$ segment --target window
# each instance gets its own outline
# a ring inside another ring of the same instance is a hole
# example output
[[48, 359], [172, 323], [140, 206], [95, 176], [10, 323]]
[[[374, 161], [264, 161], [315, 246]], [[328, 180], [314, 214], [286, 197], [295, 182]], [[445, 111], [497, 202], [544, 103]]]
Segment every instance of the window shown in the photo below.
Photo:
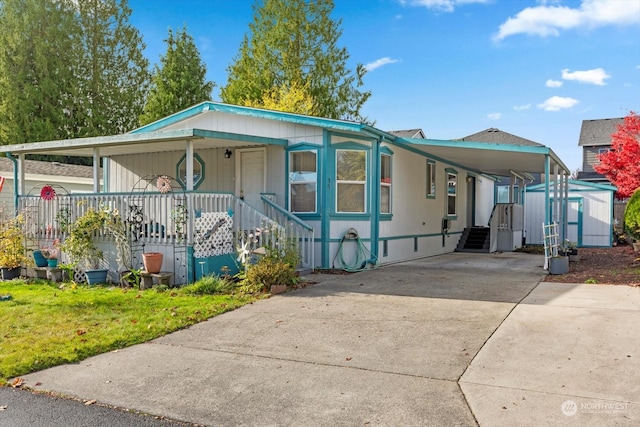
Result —
[[367, 166], [366, 152], [362, 150], [336, 150], [336, 211], [346, 213], [361, 213], [365, 212], [366, 200], [366, 192]]
[[391, 156], [382, 154], [381, 157], [381, 161], [380, 165], [381, 169], [380, 174], [380, 213], [387, 214], [391, 214]]
[[[193, 188], [197, 189], [200, 184], [204, 181], [204, 162], [198, 154], [194, 154], [193, 161]], [[177, 165], [177, 172], [178, 179], [185, 188], [187, 188], [186, 167], [187, 169], [186, 154], [182, 156]]]
[[611, 148], [599, 148], [598, 151], [598, 155], [604, 154], [609, 152], [610, 150], [611, 152]]
[[427, 167], [426, 172], [427, 170], [426, 189], [426, 198], [435, 198], [436, 194], [436, 166], [435, 162], [431, 160], [427, 160]]
[[314, 151], [298, 151], [289, 153], [289, 184], [290, 204], [289, 208], [291, 212], [306, 213], [316, 212], [317, 174], [317, 153]]
[[457, 174], [449, 171], [447, 173], [447, 216], [455, 216], [456, 214], [457, 185]]
[[[509, 197], [509, 193], [511, 188], [510, 186], [497, 186], [497, 203], [510, 203]], [[518, 190], [518, 186], [514, 186], [513, 203], [519, 203], [519, 198], [520, 194]]]

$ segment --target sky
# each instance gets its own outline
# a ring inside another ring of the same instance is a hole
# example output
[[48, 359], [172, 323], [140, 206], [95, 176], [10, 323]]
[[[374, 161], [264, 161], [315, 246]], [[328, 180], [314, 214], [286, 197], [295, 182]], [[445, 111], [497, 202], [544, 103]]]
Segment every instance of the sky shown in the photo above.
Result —
[[[362, 115], [375, 122], [375, 127], [387, 131], [420, 128], [432, 139], [458, 139], [492, 127], [549, 146], [572, 171], [582, 167], [582, 151], [578, 144], [582, 120], [624, 117], [631, 111], [640, 112], [640, 0], [334, 0], [333, 20], [341, 20], [342, 35], [338, 44], [349, 51], [348, 67], [354, 71], [358, 63], [367, 66], [363, 90], [370, 90], [372, 95], [360, 111]], [[131, 23], [139, 29], [146, 45], [145, 54], [154, 65], [165, 52], [168, 29], [178, 30], [184, 26], [195, 41], [207, 70], [207, 78], [216, 84], [212, 100], [220, 100], [219, 88], [227, 84], [227, 68], [233, 61], [252, 20], [254, 0], [128, 0], [132, 10]]]

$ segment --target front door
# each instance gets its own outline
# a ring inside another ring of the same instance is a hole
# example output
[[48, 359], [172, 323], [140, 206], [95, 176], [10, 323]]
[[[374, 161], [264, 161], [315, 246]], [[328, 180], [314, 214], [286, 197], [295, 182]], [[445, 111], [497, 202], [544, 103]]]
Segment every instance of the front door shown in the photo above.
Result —
[[248, 204], [257, 209], [262, 210], [262, 205], [260, 197], [260, 193], [265, 192], [266, 187], [265, 148], [236, 150], [237, 158], [236, 195], [244, 199]]
[[475, 226], [475, 219], [476, 197], [476, 178], [473, 176], [467, 176], [467, 213], [466, 226], [471, 227]]

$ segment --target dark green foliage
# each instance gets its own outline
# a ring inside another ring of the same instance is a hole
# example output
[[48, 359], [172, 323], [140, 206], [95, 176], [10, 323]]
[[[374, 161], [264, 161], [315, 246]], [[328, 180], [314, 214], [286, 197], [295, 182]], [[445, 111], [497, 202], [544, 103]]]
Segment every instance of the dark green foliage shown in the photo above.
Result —
[[363, 85], [362, 78], [366, 72], [362, 64], [357, 65], [355, 72], [345, 67], [349, 56], [347, 49], [338, 47], [338, 41], [342, 33], [340, 20], [333, 20], [330, 15], [334, 7], [332, 0], [265, 0], [254, 5], [254, 19], [250, 26], [250, 34], [245, 36], [234, 63], [229, 66], [227, 85], [221, 89], [221, 96], [224, 102], [242, 105], [258, 105], [263, 101], [263, 94], [284, 88], [305, 88], [305, 93], [315, 102], [314, 112], [323, 117], [350, 120], [364, 120], [360, 115], [360, 109], [371, 93], [357, 90]]
[[247, 267], [244, 278], [241, 283], [241, 290], [247, 293], [252, 294], [263, 292], [269, 292], [272, 285], [285, 285], [288, 287], [295, 285], [298, 280], [298, 276], [294, 268], [289, 264], [279, 259], [272, 257], [264, 257], [254, 265]]
[[206, 66], [201, 60], [200, 55], [192, 37], [187, 32], [186, 26], [175, 34], [169, 29], [166, 54], [160, 58], [160, 66], [156, 65], [154, 68], [149, 95], [143, 113], [140, 118], [140, 124], [145, 125], [191, 106], [200, 102], [210, 100], [212, 91], [214, 87], [214, 83], [206, 80]]
[[640, 188], [634, 192], [632, 196], [629, 200], [625, 209], [624, 220], [624, 226], [625, 232], [629, 234], [634, 240], [639, 241], [640, 239]]

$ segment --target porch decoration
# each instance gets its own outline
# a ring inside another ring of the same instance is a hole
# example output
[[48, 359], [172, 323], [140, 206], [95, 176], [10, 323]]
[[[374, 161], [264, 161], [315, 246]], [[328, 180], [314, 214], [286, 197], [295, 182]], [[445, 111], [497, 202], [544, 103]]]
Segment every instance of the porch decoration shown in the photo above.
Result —
[[146, 272], [148, 273], [155, 274], [160, 273], [162, 267], [163, 259], [163, 253], [159, 252], [147, 252], [142, 254], [143, 258], [143, 264]]
[[40, 196], [43, 200], [50, 201], [55, 199], [56, 197], [56, 192], [52, 186], [50, 185], [44, 185], [41, 190], [40, 192]]
[[171, 181], [169, 177], [165, 175], [162, 175], [157, 178], [156, 185], [157, 188], [160, 193], [165, 194], [171, 191], [172, 187], [171, 185]]

